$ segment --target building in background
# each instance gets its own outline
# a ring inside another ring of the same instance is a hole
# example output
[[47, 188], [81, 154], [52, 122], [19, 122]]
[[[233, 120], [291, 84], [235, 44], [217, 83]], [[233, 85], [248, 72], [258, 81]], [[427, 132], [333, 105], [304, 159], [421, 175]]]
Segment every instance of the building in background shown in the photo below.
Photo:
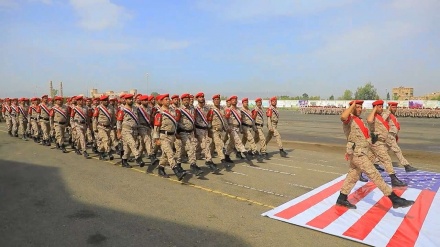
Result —
[[137, 89], [132, 89], [128, 91], [114, 92], [116, 91], [109, 91], [101, 93], [98, 92], [98, 89], [91, 89], [90, 92], [90, 97], [94, 98], [99, 97], [103, 95], [107, 95], [111, 98], [117, 98], [122, 94], [131, 94], [136, 95], [137, 93]]
[[410, 87], [406, 87], [400, 86], [402, 87], [394, 88], [392, 90], [392, 99], [395, 100], [409, 100], [413, 98], [414, 96], [414, 88]]

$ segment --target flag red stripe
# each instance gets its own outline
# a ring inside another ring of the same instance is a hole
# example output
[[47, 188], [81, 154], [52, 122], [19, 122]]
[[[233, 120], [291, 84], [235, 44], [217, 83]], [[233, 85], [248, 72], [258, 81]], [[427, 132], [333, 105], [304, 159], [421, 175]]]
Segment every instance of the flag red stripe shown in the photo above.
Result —
[[[387, 213], [391, 209], [392, 205], [391, 201], [387, 196], [383, 196], [379, 201], [364, 214], [363, 214], [361, 218], [342, 234], [345, 236], [351, 237], [357, 239], [363, 240], [371, 232]], [[394, 191], [396, 195], [401, 196], [405, 190], [398, 190]]]
[[392, 247], [397, 246], [414, 246], [419, 234], [421, 228], [428, 212], [436, 194], [434, 191], [423, 190], [419, 195], [414, 203], [406, 215], [399, 227], [395, 233], [392, 237], [387, 245]]
[[[349, 210], [348, 208], [335, 205], [313, 219], [307, 223], [307, 225], [321, 229], [326, 227]], [[368, 182], [363, 186], [358, 189], [353, 193], [348, 196], [348, 200], [353, 204], [357, 203], [370, 193], [370, 192], [376, 188], [373, 182]]]
[[298, 203], [282, 211], [281, 211], [274, 215], [274, 216], [286, 219], [289, 219], [303, 212], [308, 209], [312, 206], [316, 204], [338, 191], [341, 187], [344, 181], [344, 179], [325, 189], [310, 197], [305, 200]]

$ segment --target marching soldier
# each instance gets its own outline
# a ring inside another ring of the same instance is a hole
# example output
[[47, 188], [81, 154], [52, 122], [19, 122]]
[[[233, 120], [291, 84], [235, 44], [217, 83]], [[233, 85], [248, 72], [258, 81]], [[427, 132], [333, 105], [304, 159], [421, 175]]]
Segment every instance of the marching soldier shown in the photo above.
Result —
[[19, 102], [18, 111], [18, 116], [19, 132], [21, 133], [22, 137], [23, 140], [28, 141], [27, 136], [29, 119], [28, 112], [28, 106], [25, 104], [27, 100], [26, 98], [21, 98]]
[[268, 124], [267, 122], [268, 128], [268, 133], [266, 137], [266, 146], [268, 142], [269, 143], [273, 136], [274, 138], [275, 136], [280, 152], [280, 156], [283, 157], [287, 157], [287, 153], [283, 150], [283, 146], [282, 144], [281, 137], [277, 129], [277, 127], [279, 119], [279, 113], [277, 107], [277, 98], [273, 96], [270, 100], [270, 105], [268, 109], [266, 111], [266, 115], [268, 119]]
[[11, 101], [9, 98], [5, 98], [5, 103], [2, 109], [2, 113], [6, 122], [7, 127], [7, 131], [10, 136], [13, 136], [12, 131], [12, 116], [11, 114], [12, 110], [11, 105]]
[[[180, 109], [181, 116], [178, 122], [177, 133], [182, 143], [182, 146], [185, 150], [188, 155], [189, 163], [193, 173], [197, 176], [201, 176], [203, 173], [202, 169], [196, 165], [195, 145], [197, 145], [197, 141], [194, 136], [195, 126], [195, 113], [194, 108], [190, 108], [189, 95], [190, 94], [182, 94], [181, 98], [182, 102], [182, 106]], [[176, 161], [178, 166], [181, 163], [182, 155], [183, 154], [178, 155]]]
[[252, 118], [254, 119], [256, 128], [255, 135], [255, 142], [260, 144], [260, 150], [261, 154], [264, 158], [268, 160], [269, 158], [267, 151], [266, 139], [263, 131], [264, 123], [264, 114], [262, 106], [262, 99], [260, 98], [255, 99], [256, 106], [252, 111]]
[[11, 109], [11, 114], [10, 112], [12, 123], [12, 133], [14, 137], [18, 137], [18, 112], [19, 114], [18, 105], [18, 100], [17, 98], [13, 98], [12, 100]]
[[87, 153], [86, 146], [86, 132], [88, 128], [90, 128], [91, 109], [85, 106], [84, 105], [84, 101], [83, 96], [78, 96], [75, 98], [78, 105], [74, 106], [72, 104], [70, 122], [73, 130], [74, 128], [77, 136], [73, 141], [75, 142], [75, 148], [76, 146], [75, 152], [79, 155], [83, 154], [83, 156], [87, 159], [89, 158], [89, 154]]
[[94, 109], [93, 118], [93, 131], [94, 131], [98, 146], [99, 158], [100, 160], [104, 160], [108, 157], [110, 160], [114, 160], [113, 154], [111, 148], [111, 132], [113, 131], [113, 127], [116, 123], [116, 115], [114, 107], [109, 107], [109, 97], [103, 94], [100, 98], [100, 105]]
[[42, 134], [42, 144], [46, 146], [50, 146], [50, 129], [51, 131], [50, 122], [50, 114], [51, 108], [48, 104], [48, 95], [43, 95], [41, 98], [41, 103], [38, 105], [37, 110], [38, 114], [39, 112], [39, 122]]
[[228, 167], [230, 166], [226, 163], [233, 163], [233, 162], [229, 155], [224, 155], [224, 147], [225, 145], [223, 141], [223, 132], [226, 132], [226, 136], [229, 133], [230, 129], [226, 119], [224, 116], [225, 114], [225, 108], [220, 105], [221, 99], [219, 94], [212, 96], [213, 102], [213, 106], [208, 113], [207, 119], [209, 123], [211, 128], [213, 141], [215, 145], [215, 148], [219, 157], [224, 164]]
[[244, 146], [240, 138], [239, 133], [241, 132], [242, 124], [241, 116], [240, 111], [237, 107], [237, 96], [232, 96], [229, 98], [231, 106], [225, 109], [225, 117], [227, 121], [229, 127], [229, 131], [230, 139], [228, 146], [227, 146], [225, 155], [230, 155], [235, 148], [237, 150], [237, 154], [241, 153], [240, 156], [244, 155], [249, 162], [251, 160], [250, 156]]
[[243, 145], [246, 145], [247, 141], [249, 143], [250, 151], [249, 149], [250, 155], [255, 156], [256, 154], [258, 162], [262, 162], [263, 160], [260, 154], [257, 150], [257, 147], [255, 143], [254, 137], [255, 136], [251, 133], [257, 131], [254, 120], [252, 116], [252, 112], [249, 108], [248, 105], [249, 101], [247, 97], [241, 100], [243, 105], [240, 110], [241, 114], [242, 126], [242, 131], [243, 135], [242, 140]]
[[38, 123], [39, 119], [38, 106], [38, 98], [35, 97], [31, 99], [31, 104], [28, 111], [28, 115], [30, 116], [30, 122], [32, 130], [32, 137], [35, 143], [38, 143], [40, 138], [40, 128]]
[[154, 124], [154, 129], [153, 138], [156, 145], [160, 147], [162, 151], [162, 155], [159, 161], [158, 174], [163, 177], [167, 178], [169, 177], [165, 172], [164, 165], [169, 164], [179, 181], [180, 181], [186, 176], [186, 172], [182, 168], [178, 166], [174, 158], [175, 156], [173, 151], [172, 146], [175, 141], [178, 121], [180, 121], [180, 111], [178, 110], [173, 111], [169, 108], [170, 102], [169, 94], [163, 94], [156, 97], [157, 101], [161, 101], [162, 105], [160, 111], [155, 115]]
[[138, 127], [139, 135], [139, 152], [141, 156], [145, 152], [146, 156], [150, 158], [152, 164], [155, 160], [152, 149], [152, 139], [151, 141], [152, 133], [152, 120], [148, 106], [148, 101], [149, 95], [143, 95], [138, 97], [140, 104], [138, 108], [139, 122], [139, 129]]
[[396, 112], [397, 108], [397, 102], [388, 102], [389, 108], [388, 110], [384, 112], [384, 118], [388, 118], [385, 116], [388, 116], [389, 131], [388, 135], [386, 139], [386, 144], [388, 147], [388, 149], [390, 149], [394, 152], [400, 163], [400, 164], [404, 166], [406, 172], [410, 172], [417, 171], [417, 169], [411, 166], [407, 160], [404, 157], [400, 148], [397, 143], [398, 139], [398, 133], [400, 130], [400, 124], [394, 114]]
[[65, 105], [63, 105], [63, 98], [59, 96], [54, 97], [55, 104], [50, 111], [50, 124], [51, 128], [53, 128], [55, 133], [56, 145], [57, 148], [62, 150], [63, 153], [67, 153], [64, 142], [65, 133], [65, 129], [68, 123], [70, 113]]
[[133, 94], [125, 94], [124, 97], [125, 101], [125, 105], [121, 107], [117, 115], [117, 136], [119, 140], [122, 140], [123, 144], [123, 148], [124, 152], [122, 158], [122, 167], [131, 168], [133, 167], [128, 164], [128, 159], [133, 152], [137, 164], [142, 167], [144, 163], [142, 159], [136, 146], [136, 140], [138, 136], [139, 117], [137, 109], [133, 105]]
[[389, 186], [385, 183], [380, 174], [374, 167], [372, 161], [369, 156], [371, 140], [368, 129], [359, 117], [362, 112], [362, 107], [363, 101], [359, 100], [350, 102], [350, 106], [341, 115], [341, 120], [343, 123], [343, 130], [347, 138], [346, 155], [350, 163], [350, 167], [341, 189], [339, 197], [337, 199], [336, 204], [351, 209], [356, 209], [356, 206], [348, 201], [347, 198], [356, 183], [359, 179], [361, 172], [364, 172], [368, 177], [382, 192], [386, 196], [392, 201], [393, 208], [406, 207], [413, 205], [414, 201], [407, 200], [396, 195]]
[[[177, 163], [180, 167], [181, 165], [181, 160], [183, 148], [182, 144], [182, 140], [180, 138], [176, 138], [174, 145], [176, 158], [178, 160]], [[172, 111], [178, 110], [180, 107], [180, 100], [179, 95], [178, 95], [174, 94], [176, 95], [171, 96], [171, 100], [170, 109]]]
[[373, 102], [373, 109], [369, 115], [367, 120], [372, 137], [371, 138], [372, 142], [371, 149], [372, 153], [378, 158], [380, 163], [384, 166], [386, 171], [389, 175], [391, 180], [392, 187], [403, 187], [408, 185], [402, 181], [398, 179], [396, 175], [392, 165], [392, 161], [388, 153], [387, 147], [385, 143], [388, 136], [389, 126], [386, 118], [384, 119], [382, 115], [383, 111], [383, 100], [377, 100]]
[[205, 103], [204, 93], [199, 92], [195, 96], [199, 104], [195, 108], [195, 134], [198, 141], [198, 145], [196, 151], [196, 157], [200, 157], [200, 153], [202, 149], [205, 156], [205, 165], [209, 167], [213, 172], [218, 172], [219, 169], [217, 167], [213, 162], [212, 159], [210, 147], [212, 140], [208, 135], [208, 130], [210, 126], [207, 119], [207, 115], [210, 109]]
[[[116, 153], [120, 154], [121, 150], [119, 150], [119, 141], [116, 136], [116, 119], [112, 124], [110, 132], [110, 150], [109, 157], [110, 159], [114, 158], [112, 153]], [[116, 98], [112, 98], [109, 100], [108, 109], [113, 111], [116, 117], [117, 112], [119, 111], [118, 101]], [[110, 154], [111, 152], [111, 156]]]

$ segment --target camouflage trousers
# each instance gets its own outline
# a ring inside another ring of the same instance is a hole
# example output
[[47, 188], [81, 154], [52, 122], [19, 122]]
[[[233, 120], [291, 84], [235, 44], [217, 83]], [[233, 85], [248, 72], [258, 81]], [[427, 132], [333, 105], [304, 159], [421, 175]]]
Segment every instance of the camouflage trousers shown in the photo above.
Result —
[[198, 142], [196, 152], [196, 157], [201, 157], [201, 152], [203, 151], [205, 158], [206, 161], [212, 161], [212, 157], [210, 147], [212, 140], [208, 135], [208, 130], [195, 128], [197, 129], [196, 130], [195, 134]]
[[87, 143], [91, 143], [95, 142], [95, 139], [91, 129], [89, 128], [87, 128], [85, 132], [85, 135]]
[[246, 150], [240, 138], [239, 133], [240, 129], [237, 127], [232, 127], [230, 134], [229, 132], [230, 138], [229, 143], [226, 149], [226, 154], [229, 155], [231, 154], [235, 146], [238, 152], [246, 152]]
[[170, 165], [171, 168], [174, 168], [176, 166], [175, 155], [172, 146], [176, 139], [175, 135], [169, 135], [161, 133], [160, 136], [160, 147], [162, 151], [162, 154], [159, 161], [159, 165], [162, 166]]
[[257, 131], [255, 132], [255, 136], [254, 138], [256, 143], [259, 143], [260, 147], [261, 154], [262, 153], [266, 153], [267, 151], [266, 139], [263, 131], [263, 127], [259, 126], [257, 126]]
[[[197, 141], [195, 137], [194, 138], [194, 133], [181, 132], [179, 135], [180, 135], [180, 139], [182, 147], [182, 149], [186, 151], [186, 153], [188, 156], [188, 161], [191, 165], [196, 163], [196, 158], [195, 149]], [[180, 154], [180, 156], [176, 154], [176, 159], [177, 163], [181, 163], [182, 154]]]
[[389, 133], [388, 137], [386, 141], [386, 146], [387, 144], [388, 149], [392, 150], [398, 159], [401, 165], [408, 165], [409, 163], [404, 157], [400, 148], [397, 143], [396, 136], [395, 134]]
[[58, 143], [61, 147], [64, 143], [65, 132], [66, 126], [58, 123], [54, 123], [53, 127], [55, 134], [56, 143]]
[[6, 125], [7, 129], [7, 132], [12, 132], [12, 118], [9, 116], [5, 116]]
[[99, 126], [97, 128], [98, 131], [96, 135], [96, 139], [99, 153], [100, 152], [104, 152], [108, 153], [110, 150], [110, 136], [111, 130], [109, 127]]
[[223, 159], [225, 159], [225, 156], [223, 152], [224, 145], [225, 145], [223, 141], [223, 130], [221, 129], [213, 128], [212, 131], [212, 137], [214, 145], [214, 147], [217, 152], [218, 158]]
[[76, 138], [72, 140], [74, 141], [76, 148], [81, 150], [82, 152], [86, 151], [86, 130], [88, 129], [86, 124], [76, 123], [74, 127], [72, 127], [72, 131], [74, 130], [76, 137]]
[[38, 124], [37, 120], [31, 119], [30, 125], [31, 123], [32, 133], [34, 138], [38, 138], [39, 137], [40, 129], [39, 125]]
[[390, 175], [395, 173], [394, 168], [393, 170], [392, 162], [391, 158], [388, 153], [388, 147], [385, 143], [381, 141], [377, 141], [376, 143], [371, 145], [371, 150], [374, 155], [381, 165], [382, 164], [384, 167], [386, 172]]
[[348, 173], [345, 179], [341, 189], [341, 194], [349, 195], [359, 178], [362, 171], [382, 192], [385, 196], [389, 196], [391, 194], [392, 190], [384, 181], [380, 174], [375, 168], [370, 158], [366, 155], [355, 155], [351, 154], [349, 159], [350, 165]]
[[116, 150], [119, 143], [119, 140], [117, 138], [116, 131], [115, 129], [111, 129], [110, 132], [110, 147], [112, 150]]
[[19, 123], [18, 122], [18, 118], [15, 116], [11, 116], [12, 124], [12, 131], [14, 134], [18, 133], [18, 127]]
[[23, 135], [25, 135], [27, 133], [28, 129], [28, 123], [27, 119], [23, 118], [19, 118], [18, 121], [18, 132]]
[[253, 132], [253, 128], [245, 126], [243, 126], [243, 131], [242, 142], [245, 147], [247, 143], [249, 148], [253, 153], [257, 152], [257, 147], [255, 143], [254, 136], [252, 133]]
[[151, 133], [151, 129], [147, 127], [142, 126], [138, 128], [139, 136], [138, 135], [139, 147], [139, 154], [141, 155], [145, 153], [145, 154], [150, 155], [152, 154], [152, 144]]
[[44, 120], [40, 120], [40, 125], [43, 137], [43, 140], [49, 140], [50, 132], [50, 125], [49, 121]]
[[272, 123], [273, 129], [273, 131], [268, 131], [268, 133], [266, 137], [266, 146], [269, 143], [273, 136], [274, 138], [275, 136], [279, 149], [282, 149], [283, 147], [282, 140], [281, 142], [281, 137], [277, 129], [277, 125], [274, 123]]
[[137, 148], [136, 139], [137, 141], [138, 131], [135, 129], [130, 129], [122, 128], [121, 134], [122, 136], [123, 145], [124, 153], [122, 157], [122, 159], [128, 159], [130, 156], [132, 152], [135, 157], [137, 159], [139, 156], [139, 152]]
[[176, 138], [174, 143], [175, 155], [175, 159], [178, 160], [177, 163], [181, 163], [179, 162], [180, 161], [182, 156], [183, 148], [183, 144], [181, 140], [181, 139]]

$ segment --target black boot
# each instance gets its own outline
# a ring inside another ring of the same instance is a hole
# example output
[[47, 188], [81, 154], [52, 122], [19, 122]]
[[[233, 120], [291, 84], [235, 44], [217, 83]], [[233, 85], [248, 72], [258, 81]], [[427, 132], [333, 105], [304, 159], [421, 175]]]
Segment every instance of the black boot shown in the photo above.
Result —
[[392, 202], [393, 208], [397, 208], [401, 207], [404, 208], [410, 206], [414, 204], [414, 201], [408, 200], [405, 199], [398, 196], [393, 192], [388, 196]]
[[237, 151], [236, 154], [236, 158], [239, 159], [243, 159], [243, 157], [241, 153]]
[[38, 143], [38, 141], [37, 137], [33, 137], [34, 142], [37, 143]]
[[133, 167], [129, 164], [128, 163], [127, 159], [122, 159], [122, 167], [127, 168], [131, 168]]
[[256, 157], [257, 161], [261, 163], [262, 161], [263, 163], [263, 158], [262, 157], [257, 150], [255, 154], [254, 154]]
[[96, 146], [96, 145], [93, 144], [92, 149], [92, 151], [96, 154], [100, 153], [99, 152]]
[[385, 171], [382, 167], [381, 168], [379, 164], [374, 164], [375, 168], [380, 172], [384, 172]]
[[359, 181], [364, 182], [368, 182], [368, 179], [364, 177], [363, 178], [363, 173], [361, 173], [359, 179]]
[[152, 164], [156, 162], [157, 160], [156, 155], [152, 154], [150, 155], [149, 156], [150, 160]]
[[105, 160], [105, 156], [104, 152], [100, 152], [99, 155], [99, 160]]
[[357, 207], [353, 204], [350, 203], [347, 199], [347, 195], [340, 193], [340, 194], [337, 200], [336, 204], [341, 206], [346, 207], [350, 209], [356, 209]]
[[211, 161], [208, 161], [204, 163], [206, 164], [204, 165], [208, 166], [213, 173], [217, 173], [219, 172], [219, 168]]
[[186, 176], [186, 172], [182, 169], [176, 166], [177, 167], [175, 167], [172, 169], [178, 179], [178, 181], [180, 181]]
[[413, 172], [418, 170], [419, 169], [415, 168], [408, 164], [409, 165], [404, 165], [405, 171], [408, 172]]
[[163, 166], [159, 166], [158, 169], [158, 175], [165, 178], [169, 178], [168, 174], [166, 174], [165, 169]]
[[142, 159], [142, 157], [138, 156], [140, 157], [136, 158], [136, 162], [140, 167], [144, 167], [145, 165], [145, 164]]
[[26, 134], [24, 134], [23, 133], [22, 138], [24, 141], [28, 141]]
[[13, 136], [11, 131], [8, 131], [8, 134], [12, 137]]
[[83, 155], [87, 160], [89, 157], [89, 155], [86, 150], [85, 152], [84, 150]]
[[269, 155], [268, 153], [261, 153], [262, 157], [266, 160], [270, 160]]
[[224, 162], [229, 163], [234, 163], [232, 159], [231, 159], [229, 155], [225, 155], [225, 158], [223, 160]]
[[283, 157], [287, 157], [287, 152], [286, 152], [282, 149], [280, 149], [280, 156]]
[[67, 151], [64, 144], [62, 144], [61, 147], [61, 149], [63, 153], [67, 153]]
[[57, 142], [56, 144], [56, 148], [59, 149], [60, 149], [60, 146]]
[[110, 160], [114, 160], [113, 151], [114, 150], [110, 150], [110, 152], [108, 153], [104, 153], [104, 154], [106, 157], [107, 155]]
[[390, 174], [391, 182], [392, 187], [403, 187], [407, 186], [407, 184], [400, 180], [399, 180], [395, 174]]
[[78, 155], [82, 155], [79, 149], [75, 149], [75, 153]]
[[247, 161], [251, 161], [252, 158], [251, 155], [248, 154], [250, 153], [246, 152], [241, 153], [245, 156]]
[[190, 167], [192, 170], [192, 171], [195, 175], [196, 176], [201, 176], [203, 173], [202, 169], [195, 164], [194, 163], [190, 165]]

